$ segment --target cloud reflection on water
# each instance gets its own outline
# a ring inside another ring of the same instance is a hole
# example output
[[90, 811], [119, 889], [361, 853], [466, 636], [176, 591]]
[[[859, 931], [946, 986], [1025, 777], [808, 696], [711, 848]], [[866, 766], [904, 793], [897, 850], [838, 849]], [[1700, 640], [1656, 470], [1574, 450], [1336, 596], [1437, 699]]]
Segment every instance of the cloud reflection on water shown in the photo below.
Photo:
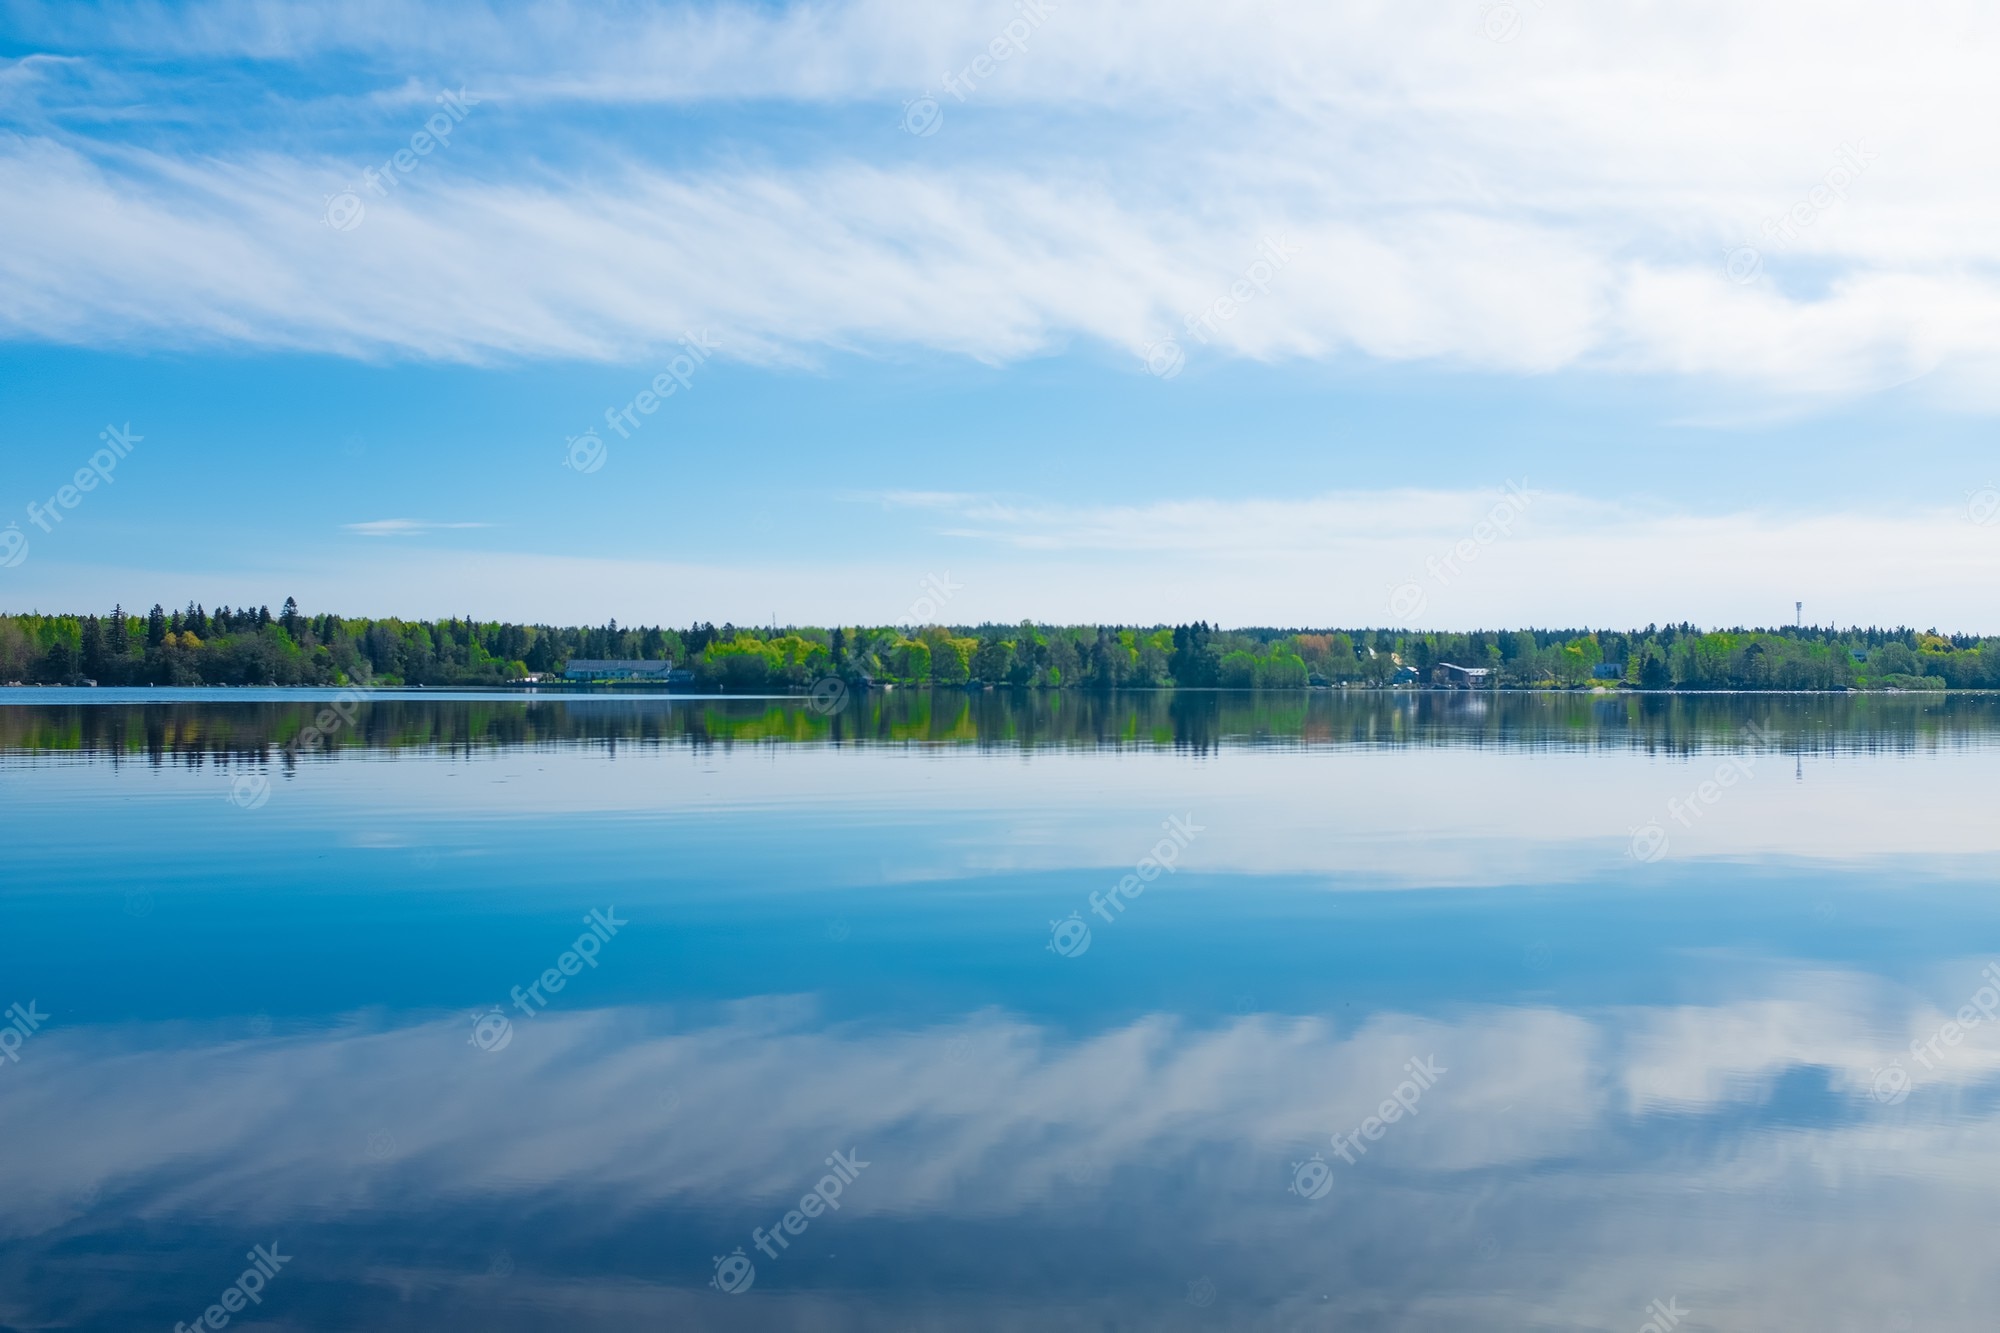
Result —
[[[1448, 1243], [1463, 1251], [1450, 1272], [1358, 1271], [1341, 1289], [1349, 1317], [1387, 1301], [1420, 1328], [1449, 1309], [1496, 1328], [1536, 1317], [1588, 1327], [1665, 1282], [1710, 1319], [1753, 1299], [1804, 1242], [1836, 1245], [1820, 1214], [1833, 1205], [1896, 1223], [1907, 1247], [1974, 1258], [1969, 1218], [2000, 1164], [1991, 1097], [2000, 1051], [1986, 1028], [1894, 1107], [1870, 1095], [1872, 1076], [1942, 1018], [1865, 974], [1795, 970], [1755, 999], [1581, 1013], [1534, 1007], [1471, 1008], [1447, 1019], [1379, 1012], [1346, 1029], [1324, 1018], [1257, 1014], [1201, 1029], [1162, 1014], [1072, 1039], [994, 1010], [914, 1032], [826, 1024], [804, 997], [744, 1001], [716, 1025], [681, 1030], [656, 1008], [546, 1014], [519, 1025], [506, 1051], [476, 1051], [459, 1016], [393, 1027], [358, 1018], [318, 1031], [238, 1041], [195, 1026], [138, 1025], [48, 1033], [0, 1111], [11, 1162], [0, 1218], [13, 1247], [35, 1250], [88, 1234], [110, 1209], [156, 1228], [224, 1219], [247, 1234], [282, 1225], [336, 1246], [408, 1212], [476, 1232], [501, 1216], [562, 1215], [566, 1235], [556, 1253], [514, 1252], [542, 1280], [685, 1289], [692, 1269], [802, 1189], [827, 1151], [854, 1146], [875, 1164], [822, 1234], [863, 1253], [919, 1227], [926, 1247], [989, 1247], [996, 1282], [1042, 1230], [1094, 1229], [1142, 1209], [1223, 1289], [1272, 1317], [1311, 1284], [1315, 1263], [1358, 1263], [1389, 1235], [1424, 1235], [1406, 1261]], [[1288, 1164], [1371, 1115], [1411, 1057], [1432, 1055], [1447, 1071], [1413, 1116], [1395, 1125], [1314, 1204], [1287, 1193]], [[1148, 1263], [1112, 1244], [1092, 1274], [1105, 1291], [1145, 1281]], [[680, 1237], [681, 1249], [635, 1264], [617, 1247], [636, 1232]], [[1510, 1265], [1512, 1287], [1475, 1294], [1480, 1247]], [[1020, 1325], [1059, 1313], [1011, 1291]], [[781, 1265], [765, 1286], [788, 1291]]]

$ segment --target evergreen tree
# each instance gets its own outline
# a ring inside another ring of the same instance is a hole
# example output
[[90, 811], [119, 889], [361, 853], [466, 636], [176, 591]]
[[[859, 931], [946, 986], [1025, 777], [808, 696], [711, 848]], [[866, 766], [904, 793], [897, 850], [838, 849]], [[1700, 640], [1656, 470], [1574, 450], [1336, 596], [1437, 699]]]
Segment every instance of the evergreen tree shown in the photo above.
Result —
[[94, 679], [104, 674], [105, 658], [103, 628], [97, 616], [91, 615], [82, 622], [80, 641], [80, 654], [83, 672]]

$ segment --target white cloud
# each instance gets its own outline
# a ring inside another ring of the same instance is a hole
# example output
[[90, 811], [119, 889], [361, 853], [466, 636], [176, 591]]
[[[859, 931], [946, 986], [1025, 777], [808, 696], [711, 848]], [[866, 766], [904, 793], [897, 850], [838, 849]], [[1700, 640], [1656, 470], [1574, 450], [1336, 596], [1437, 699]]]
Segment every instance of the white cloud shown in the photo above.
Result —
[[[835, 1147], [871, 1164], [842, 1198], [840, 1250], [863, 1251], [885, 1231], [902, 1269], [970, 1236], [1004, 1254], [1011, 1233], [1138, 1214], [1185, 1220], [1187, 1244], [1231, 1291], [1312, 1292], [1298, 1312], [1318, 1321], [1399, 1299], [1427, 1325], [1520, 1327], [1522, 1289], [1545, 1325], [1592, 1328], [1669, 1290], [1716, 1327], [1834, 1327], [1857, 1311], [1879, 1326], [1915, 1296], [1972, 1282], [1983, 1298], [1985, 1210], [2000, 1163], [1989, 1051], [1919, 1079], [1905, 1108], [1873, 1098], [1874, 1077], [1938, 1016], [1870, 975], [1777, 971], [1768, 992], [1702, 1005], [1577, 1012], [1548, 1007], [1468, 1007], [1443, 1016], [1380, 1012], [1348, 1028], [1318, 1016], [1254, 1015], [1207, 1028], [1152, 1014], [1072, 1033], [993, 1011], [912, 1027], [824, 1023], [809, 1000], [761, 996], [697, 1025], [664, 1010], [567, 1009], [521, 1019], [504, 1051], [469, 1050], [467, 1018], [340, 1022], [322, 1031], [247, 1040], [211, 1026], [56, 1027], [34, 1039], [35, 1075], [12, 1093], [0, 1119], [16, 1148], [0, 1228], [17, 1250], [39, 1256], [103, 1217], [104, 1199], [167, 1234], [188, 1218], [309, 1230], [340, 1269], [339, 1228], [389, 1225], [374, 1171], [427, 1200], [425, 1219], [537, 1211], [581, 1198], [563, 1233], [592, 1275], [562, 1290], [569, 1306], [618, 1280], [699, 1289], [709, 1258], [737, 1238], [715, 1213], [795, 1199]], [[1288, 1164], [1354, 1130], [1395, 1087], [1412, 1057], [1443, 1068], [1437, 1083], [1351, 1167], [1334, 1158], [1337, 1194], [1312, 1206], [1284, 1190]], [[666, 1217], [694, 1220], [691, 1255], [649, 1253], [628, 1278], [613, 1240]], [[1108, 1245], [1091, 1255], [1093, 1283], [1159, 1282], [1156, 1262]], [[991, 1302], [1012, 1312], [979, 1327], [1064, 1327], [1063, 1296]], [[1829, 1090], [1812, 1115], [1766, 1108], [1784, 1076], [1803, 1073]], [[1943, 1305], [1925, 1327], [1982, 1328], [1990, 1299]], [[1317, 1279], [1359, 1254], [1375, 1264], [1325, 1306]], [[569, 1131], [578, 1105], [594, 1108], [589, 1134]], [[1407, 1264], [1380, 1266], [1406, 1236]]]
[[[1568, 366], [1684, 376], [1790, 397], [1857, 393], [1943, 370], [1961, 396], [2000, 360], [2000, 243], [1974, 221], [1994, 206], [1982, 133], [2000, 99], [1982, 72], [2000, 46], [2000, 15], [1958, 3], [1880, 22], [1863, 6], [1526, 7], [1514, 41], [1487, 41], [1478, 4], [1447, 8], [1115, 3], [1058, 9], [961, 104], [942, 85], [1015, 16], [1011, 3], [956, 10], [870, 0], [850, 5], [579, 10], [217, 4], [169, 15], [150, 6], [26, 11], [20, 25], [54, 44], [299, 58], [358, 49], [399, 73], [430, 72], [445, 52], [484, 100], [449, 159], [435, 158], [345, 235], [316, 223], [322, 204], [364, 165], [268, 134], [253, 148], [222, 127], [201, 144], [135, 152], [51, 131], [0, 147], [0, 294], [12, 336], [91, 342], [216, 341], [424, 358], [637, 357], [695, 327], [714, 326], [728, 355], [790, 359], [833, 348], [925, 347], [999, 363], [1085, 341], [1133, 354], [1226, 294], [1267, 236], [1289, 234], [1302, 253], [1204, 349], [1181, 336], [1191, 357], [1426, 359], [1526, 375]], [[562, 138], [573, 101], [701, 103], [712, 152], [675, 163], [603, 159], [602, 133]], [[728, 112], [748, 98], [865, 108], [836, 153]], [[929, 88], [944, 99], [945, 128], [921, 141], [896, 130], [897, 105]], [[1763, 267], [1741, 286], [1724, 270], [1725, 251], [1756, 244]], [[1780, 246], [1763, 225], [1804, 204], [1813, 220]], [[1836, 168], [1844, 193], [1808, 202]]]
[[397, 518], [343, 524], [344, 530], [368, 537], [418, 536], [441, 531], [487, 528], [490, 524], [479, 522], [435, 522]]
[[[1481, 526], [1505, 505], [1508, 490], [1340, 492], [1298, 499], [1178, 500], [1135, 505], [1075, 505], [917, 493], [873, 497], [919, 515], [930, 533], [902, 544], [926, 556], [699, 562], [509, 551], [429, 550], [419, 567], [399, 558], [319, 560], [303, 549], [249, 568], [225, 538], [182, 548], [182, 569], [131, 569], [36, 561], [15, 574], [9, 607], [107, 607], [119, 600], [183, 599], [201, 588], [269, 587], [311, 605], [371, 614], [437, 615], [465, 613], [539, 620], [684, 623], [772, 615], [788, 623], [902, 623], [931, 575], [961, 587], [939, 613], [957, 623], [1033, 619], [1072, 623], [1169, 623], [1201, 618], [1224, 624], [1444, 628], [1562, 625], [1632, 628], [1635, 622], [1766, 625], [1787, 622], [1798, 599], [1811, 623], [1935, 625], [1949, 632], [2000, 632], [2000, 528], [1975, 524], [1963, 509], [1888, 509], [1812, 514], [1759, 506], [1702, 514], [1606, 502], [1543, 489], [1521, 476], [1526, 502], [1505, 532]], [[1411, 583], [1423, 592], [1423, 610], [1408, 618], [1392, 606], [1392, 593]]]

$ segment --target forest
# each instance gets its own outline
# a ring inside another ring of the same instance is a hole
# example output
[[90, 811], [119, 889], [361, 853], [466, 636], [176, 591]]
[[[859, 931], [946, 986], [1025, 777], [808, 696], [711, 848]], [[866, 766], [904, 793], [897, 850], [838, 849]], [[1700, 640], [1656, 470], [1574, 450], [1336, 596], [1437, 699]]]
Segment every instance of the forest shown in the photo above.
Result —
[[1909, 629], [1798, 627], [1702, 630], [1686, 623], [1625, 631], [1523, 629], [1451, 633], [1394, 629], [1219, 629], [1205, 623], [1143, 627], [1020, 625], [751, 628], [703, 623], [685, 628], [535, 625], [451, 618], [434, 621], [305, 614], [289, 599], [275, 616], [267, 606], [166, 609], [156, 604], [145, 614], [0, 614], [0, 683], [120, 686], [498, 686], [558, 675], [572, 658], [667, 660], [690, 673], [683, 686], [732, 693], [803, 690], [832, 677], [854, 686], [1002, 686], [1039, 689], [1200, 688], [1299, 690], [1315, 686], [1374, 687], [1447, 683], [1442, 664], [1488, 670], [1483, 683], [1499, 687], [1784, 690], [2000, 688], [2000, 640]]

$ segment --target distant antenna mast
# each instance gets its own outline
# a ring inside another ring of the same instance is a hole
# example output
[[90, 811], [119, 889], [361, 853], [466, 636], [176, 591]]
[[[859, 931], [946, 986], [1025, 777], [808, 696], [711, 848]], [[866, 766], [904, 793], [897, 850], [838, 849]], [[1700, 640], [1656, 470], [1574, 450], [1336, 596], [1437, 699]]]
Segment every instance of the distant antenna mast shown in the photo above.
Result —
[[1802, 601], [1795, 601], [1795, 625], [1802, 627], [1802, 609], [1803, 605]]

